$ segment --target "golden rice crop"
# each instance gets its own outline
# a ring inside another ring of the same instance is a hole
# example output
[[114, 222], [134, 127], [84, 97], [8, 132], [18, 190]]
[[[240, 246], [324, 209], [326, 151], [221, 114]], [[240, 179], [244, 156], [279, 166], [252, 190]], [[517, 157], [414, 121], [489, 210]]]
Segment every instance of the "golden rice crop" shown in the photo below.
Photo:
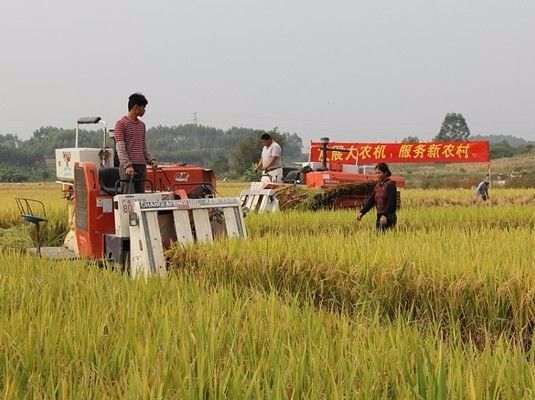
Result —
[[132, 280], [124, 275], [75, 262], [52, 262], [25, 256], [0, 254], [0, 286], [3, 295], [0, 305], [0, 390], [4, 398], [83, 399], [121, 398], [168, 399], [350, 398], [427, 398], [440, 399], [529, 398], [534, 395], [535, 377], [533, 352], [525, 353], [505, 337], [499, 337], [492, 343], [478, 347], [453, 335], [444, 338], [437, 323], [421, 327], [398, 318], [389, 322], [374, 311], [350, 316], [319, 310], [312, 304], [296, 300], [293, 295], [282, 296], [245, 289], [239, 283], [213, 286], [202, 279], [180, 276], [169, 279]]
[[[14, 197], [34, 197], [45, 202], [51, 222], [45, 241], [48, 245], [66, 230], [67, 208], [56, 185], [27, 185], [0, 185], [4, 207], [0, 213], [0, 389], [4, 398], [256, 398], [508, 398], [534, 398], [535, 382], [533, 331], [535, 324], [535, 204], [535, 190], [494, 190], [492, 205], [476, 203], [472, 190], [403, 190], [397, 228], [383, 235], [375, 233], [373, 212], [357, 224], [354, 211], [289, 212], [246, 216], [248, 240], [217, 241], [212, 245], [174, 246], [168, 253], [172, 273], [169, 279], [133, 280], [124, 275], [80, 261], [52, 262], [5, 249], [23, 249], [31, 239], [32, 228], [21, 221], [14, 203]], [[246, 184], [220, 184], [217, 189], [225, 195], [237, 195]]]
[[[379, 236], [368, 226], [351, 226], [315, 222], [315, 226], [299, 230], [308, 223], [305, 215], [290, 215], [271, 216], [269, 224], [255, 228], [251, 222], [249, 231], [250, 237], [246, 242], [222, 241], [210, 246], [201, 245], [185, 248], [177, 246], [169, 252], [174, 268], [216, 283], [236, 283], [258, 290], [300, 294], [305, 298], [313, 298], [317, 304], [341, 310], [362, 310], [379, 309], [386, 318], [402, 317], [413, 321], [458, 322], [462, 324], [467, 334], [479, 334], [482, 330], [497, 335], [506, 333], [520, 340], [531, 339], [532, 330], [535, 325], [535, 253], [532, 249], [534, 230], [519, 215], [517, 220], [492, 221], [495, 226], [485, 227], [485, 220], [468, 221], [465, 227], [452, 221], [443, 225], [432, 220], [425, 230], [423, 221]], [[348, 213], [337, 213], [334, 222], [341, 217], [350, 220], [353, 216]], [[410, 217], [411, 213], [406, 211], [400, 218]], [[326, 214], [318, 214], [327, 219]]]

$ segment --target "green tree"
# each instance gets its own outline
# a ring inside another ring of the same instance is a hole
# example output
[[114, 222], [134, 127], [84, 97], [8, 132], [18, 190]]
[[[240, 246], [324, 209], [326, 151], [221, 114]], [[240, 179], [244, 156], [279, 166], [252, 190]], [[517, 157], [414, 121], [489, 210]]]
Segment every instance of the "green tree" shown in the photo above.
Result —
[[468, 126], [464, 117], [461, 113], [447, 113], [443, 122], [439, 133], [434, 137], [433, 141], [464, 141], [468, 140], [470, 133]]
[[229, 172], [230, 167], [228, 158], [220, 154], [218, 155], [217, 155], [212, 159], [208, 165], [209, 168], [213, 169], [216, 173], [221, 174], [225, 174]]
[[239, 140], [231, 154], [230, 164], [231, 170], [239, 176], [242, 177], [251, 166], [252, 164], [256, 164], [261, 156], [262, 146], [260, 142], [260, 138], [262, 134], [267, 133], [282, 147], [282, 163], [286, 164], [292, 161], [299, 161], [303, 159], [302, 148], [302, 140], [297, 134], [281, 133], [277, 126], [269, 131], [260, 130], [248, 131], [247, 136]]
[[261, 145], [258, 139], [262, 134], [254, 137], [253, 136], [245, 137], [238, 142], [235, 149], [231, 155], [230, 165], [233, 172], [234, 172], [241, 177], [252, 165], [257, 163], [261, 155]]
[[28, 180], [30, 172], [23, 168], [0, 164], [0, 182], [22, 182]]
[[302, 140], [296, 133], [291, 134], [289, 133], [284, 133], [283, 162], [300, 161], [308, 159], [303, 157], [302, 151], [303, 147]]
[[14, 149], [18, 148], [21, 142], [17, 135], [7, 134], [4, 135], [0, 134], [0, 146], [6, 147], [7, 148]]
[[[75, 146], [75, 130], [52, 127], [49, 126], [40, 128], [34, 132], [32, 138], [21, 143], [21, 148], [30, 153], [47, 158], [55, 158], [55, 149], [60, 148], [69, 148]], [[98, 148], [102, 146], [102, 130], [79, 130], [79, 147], [87, 147]]]
[[402, 143], [419, 143], [420, 141], [420, 139], [418, 137], [414, 136], [408, 136], [402, 139]]
[[494, 143], [490, 144], [490, 155], [492, 159], [508, 157], [512, 157], [515, 153], [515, 149], [507, 142], [505, 140], [500, 143]]
[[[257, 162], [261, 152], [260, 136], [267, 131], [240, 127], [233, 127], [227, 130], [192, 124], [175, 126], [159, 126], [151, 128], [147, 131], [147, 144], [153, 155], [161, 162], [183, 162], [201, 165], [214, 169], [217, 174], [231, 174], [241, 177], [250, 165]], [[55, 149], [74, 147], [75, 139], [75, 129], [65, 129], [47, 126], [35, 130], [29, 140], [21, 140], [16, 136], [10, 134], [0, 135], [0, 168], [16, 165], [28, 179], [47, 179], [45, 160], [55, 158]], [[302, 159], [302, 140], [297, 134], [281, 133], [277, 128], [268, 131], [283, 149], [283, 163]], [[102, 143], [102, 130], [79, 130], [79, 147], [100, 147]], [[2, 180], [14, 179], [12, 169], [4, 169]], [[109, 139], [107, 145], [113, 147], [113, 141]]]

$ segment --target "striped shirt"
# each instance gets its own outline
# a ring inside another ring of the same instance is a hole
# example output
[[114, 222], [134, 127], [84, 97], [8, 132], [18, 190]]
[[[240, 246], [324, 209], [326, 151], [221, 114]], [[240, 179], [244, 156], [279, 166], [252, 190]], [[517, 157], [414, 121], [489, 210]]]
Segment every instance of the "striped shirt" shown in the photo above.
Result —
[[114, 133], [115, 142], [120, 164], [124, 167], [129, 164], [146, 164], [150, 162], [152, 158], [146, 147], [146, 128], [144, 122], [138, 119], [137, 121], [132, 121], [125, 116], [116, 122]]

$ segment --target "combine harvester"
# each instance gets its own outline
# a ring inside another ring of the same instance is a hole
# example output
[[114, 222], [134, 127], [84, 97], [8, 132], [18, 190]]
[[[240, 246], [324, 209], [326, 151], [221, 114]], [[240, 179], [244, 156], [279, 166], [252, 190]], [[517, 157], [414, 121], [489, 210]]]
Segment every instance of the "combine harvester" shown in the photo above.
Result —
[[[284, 179], [284, 184], [266, 183], [253, 183], [251, 189], [242, 193], [242, 202], [252, 211], [272, 211], [295, 208], [307, 209], [311, 210], [356, 207], [363, 204], [372, 191], [375, 181], [375, 176], [364, 173], [359, 164], [374, 165], [380, 162], [391, 164], [417, 163], [422, 164], [445, 163], [487, 163], [487, 179], [491, 178], [489, 145], [488, 141], [429, 142], [403, 143], [329, 143], [329, 138], [323, 138], [318, 142], [311, 143], [308, 165], [300, 171], [296, 170], [289, 172]], [[404, 187], [404, 179], [400, 176], [392, 176], [391, 179], [396, 182], [398, 188]], [[398, 191], [398, 207], [400, 205]]]
[[[56, 175], [70, 204], [69, 223], [71, 230], [67, 236], [63, 247], [38, 247], [34, 251], [52, 258], [81, 258], [93, 260], [102, 260], [118, 265], [133, 276], [166, 275], [166, 260], [164, 254], [172, 242], [187, 244], [194, 242], [211, 242], [216, 237], [247, 237], [239, 198], [214, 198], [216, 179], [213, 171], [197, 166], [182, 164], [163, 165], [148, 171], [146, 184], [149, 192], [137, 194], [119, 194], [120, 182], [119, 169], [114, 166], [114, 149], [105, 146], [108, 133], [101, 117], [85, 117], [78, 120], [76, 131], [75, 147], [56, 149]], [[78, 148], [78, 137], [79, 125], [103, 123], [103, 148]], [[27, 221], [35, 223], [38, 233], [39, 223], [47, 220], [33, 215], [28, 207], [20, 212]]]
[[[305, 209], [315, 210], [326, 209], [355, 208], [364, 204], [372, 192], [376, 181], [375, 175], [361, 172], [362, 168], [357, 165], [350, 165], [333, 161], [329, 154], [338, 154], [350, 153], [351, 150], [335, 147], [328, 147], [330, 138], [322, 137], [318, 143], [311, 146], [309, 162], [300, 169], [293, 168], [288, 171], [283, 179], [283, 183], [275, 183], [269, 182], [269, 176], [263, 176], [264, 182], [252, 182], [250, 189], [243, 190], [240, 196], [243, 206], [253, 212], [274, 212], [280, 210], [299, 208], [304, 205]], [[392, 175], [391, 179], [396, 182], [398, 188], [404, 187], [405, 183], [403, 176]], [[319, 147], [320, 161], [313, 161], [312, 150]], [[398, 208], [400, 203], [400, 194], [398, 190]]]

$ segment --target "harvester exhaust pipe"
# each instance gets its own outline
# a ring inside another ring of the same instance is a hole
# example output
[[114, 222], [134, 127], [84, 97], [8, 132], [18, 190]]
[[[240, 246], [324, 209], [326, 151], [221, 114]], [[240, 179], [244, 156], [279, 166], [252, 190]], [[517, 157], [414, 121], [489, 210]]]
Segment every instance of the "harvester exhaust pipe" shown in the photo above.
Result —
[[321, 137], [320, 140], [322, 155], [322, 168], [323, 170], [327, 170], [327, 147], [329, 142], [329, 138], [327, 137]]
[[346, 153], [350, 152], [350, 150], [338, 148], [331, 148], [327, 147], [329, 143], [329, 138], [327, 137], [321, 137], [319, 141], [321, 145], [322, 161], [322, 170], [327, 170], [327, 151], [335, 151], [339, 152]]

